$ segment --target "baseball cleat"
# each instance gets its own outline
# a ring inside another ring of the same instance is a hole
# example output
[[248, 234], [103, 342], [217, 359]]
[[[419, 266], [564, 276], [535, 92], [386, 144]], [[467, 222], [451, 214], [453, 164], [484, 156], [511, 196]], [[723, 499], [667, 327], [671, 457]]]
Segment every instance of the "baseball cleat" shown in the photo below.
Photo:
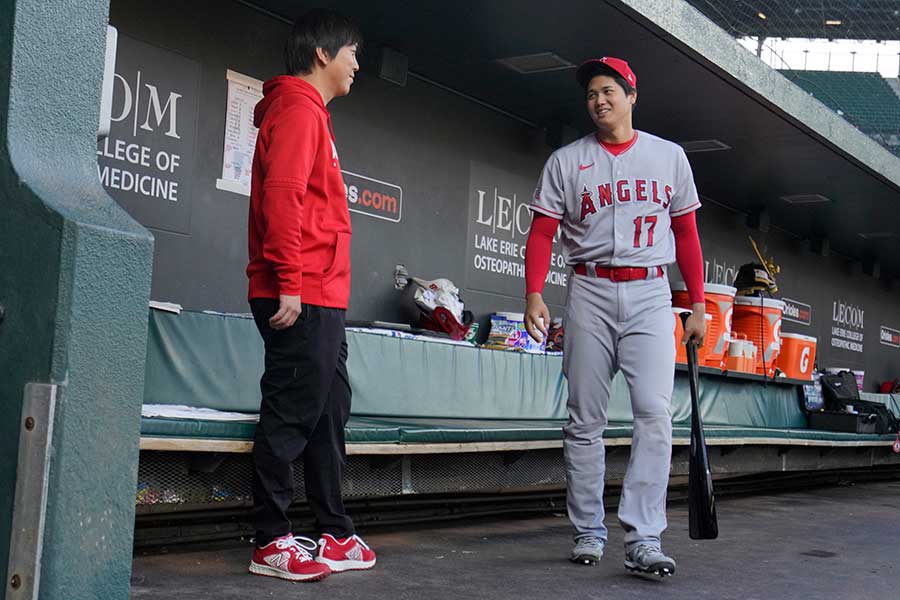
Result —
[[626, 552], [625, 565], [626, 569], [633, 572], [656, 575], [663, 577], [671, 576], [674, 574], [676, 565], [675, 560], [667, 556], [658, 548], [647, 544], [640, 544], [631, 550]]
[[572, 551], [570, 559], [573, 563], [591, 566], [596, 565], [600, 560], [602, 556], [604, 547], [604, 542], [597, 537], [593, 536], [584, 536], [576, 539], [576, 544]]

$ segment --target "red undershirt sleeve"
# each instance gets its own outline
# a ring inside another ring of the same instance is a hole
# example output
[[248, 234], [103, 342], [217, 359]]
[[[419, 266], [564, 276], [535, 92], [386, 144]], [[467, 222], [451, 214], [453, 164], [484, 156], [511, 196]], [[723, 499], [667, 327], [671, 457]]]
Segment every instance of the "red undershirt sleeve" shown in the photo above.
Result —
[[535, 212], [526, 245], [525, 262], [526, 295], [536, 292], [542, 293], [545, 281], [549, 272], [552, 250], [553, 238], [560, 222], [558, 219]]
[[[702, 253], [696, 221], [696, 213], [693, 211], [686, 214], [671, 218], [671, 228], [675, 237], [676, 255], [677, 263], [687, 288], [689, 298], [691, 303], [701, 303], [705, 301]], [[526, 279], [528, 272], [526, 255]]]

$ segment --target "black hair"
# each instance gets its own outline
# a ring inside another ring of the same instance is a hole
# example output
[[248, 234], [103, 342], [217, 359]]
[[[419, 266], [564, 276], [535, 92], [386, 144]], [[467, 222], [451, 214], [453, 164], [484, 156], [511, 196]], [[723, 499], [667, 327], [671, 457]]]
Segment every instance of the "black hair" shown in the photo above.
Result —
[[624, 89], [626, 96], [631, 94], [635, 92], [635, 90], [624, 78], [617, 74], [611, 75], [611, 76], [618, 85]]
[[597, 76], [602, 75], [611, 77], [624, 91], [626, 96], [635, 92], [635, 88], [624, 79], [617, 71], [606, 65], [598, 63], [590, 73], [590, 75], [585, 81], [584, 87], [586, 92], [589, 84], [592, 79]]
[[357, 44], [357, 51], [361, 49], [363, 38], [358, 26], [350, 19], [334, 11], [323, 9], [312, 9], [301, 16], [294, 22], [291, 33], [285, 45], [284, 58], [286, 72], [291, 75], [308, 74], [312, 71], [316, 58], [316, 49], [321, 48], [333, 59], [344, 46]]

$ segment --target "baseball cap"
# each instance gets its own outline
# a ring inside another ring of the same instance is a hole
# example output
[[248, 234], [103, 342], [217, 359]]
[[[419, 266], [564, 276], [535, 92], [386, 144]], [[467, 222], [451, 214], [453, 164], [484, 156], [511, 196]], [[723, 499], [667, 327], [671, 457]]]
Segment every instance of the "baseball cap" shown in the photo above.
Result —
[[636, 76], [626, 61], [620, 58], [606, 57], [597, 59], [590, 59], [581, 64], [576, 72], [576, 79], [583, 88], [586, 88], [592, 78], [597, 75], [614, 73], [620, 76], [636, 90]]

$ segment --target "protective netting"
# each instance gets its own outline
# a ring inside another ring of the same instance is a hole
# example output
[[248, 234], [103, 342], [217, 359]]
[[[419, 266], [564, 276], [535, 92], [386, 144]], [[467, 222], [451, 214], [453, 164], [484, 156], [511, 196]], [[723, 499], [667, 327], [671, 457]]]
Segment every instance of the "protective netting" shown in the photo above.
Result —
[[772, 68], [776, 69], [842, 117], [900, 157], [900, 0], [838, 1], [814, 0], [687, 0]]

